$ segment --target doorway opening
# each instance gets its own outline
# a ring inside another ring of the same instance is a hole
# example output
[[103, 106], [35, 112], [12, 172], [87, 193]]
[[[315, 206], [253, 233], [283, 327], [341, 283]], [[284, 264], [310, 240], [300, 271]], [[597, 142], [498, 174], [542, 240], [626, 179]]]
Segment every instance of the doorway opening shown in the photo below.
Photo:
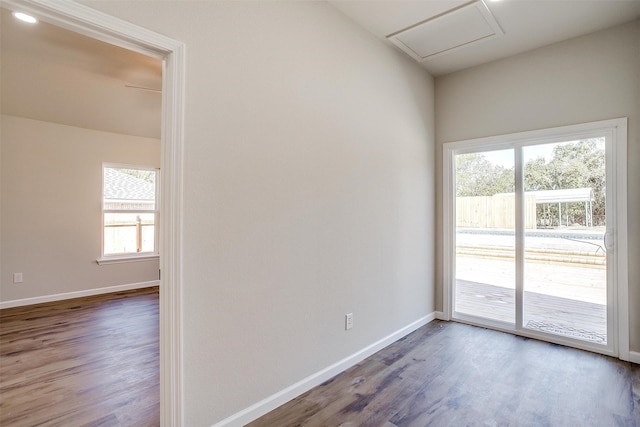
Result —
[[160, 313], [160, 383], [161, 421], [163, 425], [182, 425], [182, 339], [181, 335], [182, 279], [182, 167], [185, 47], [183, 43], [80, 4], [73, 2], [45, 2], [37, 0], [4, 0], [2, 7], [27, 13], [43, 21], [119, 47], [162, 60], [162, 110], [161, 151], [160, 218], [160, 268], [161, 272]]

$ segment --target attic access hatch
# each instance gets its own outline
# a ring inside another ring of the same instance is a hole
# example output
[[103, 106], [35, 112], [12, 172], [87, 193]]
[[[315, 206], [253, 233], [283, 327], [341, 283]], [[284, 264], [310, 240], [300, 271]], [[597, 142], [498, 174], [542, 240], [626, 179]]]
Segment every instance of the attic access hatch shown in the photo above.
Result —
[[413, 58], [419, 62], [424, 62], [440, 56], [455, 49], [473, 44], [492, 38], [503, 35], [504, 33], [486, 5], [482, 0], [477, 0], [416, 24], [387, 36], [388, 40]]

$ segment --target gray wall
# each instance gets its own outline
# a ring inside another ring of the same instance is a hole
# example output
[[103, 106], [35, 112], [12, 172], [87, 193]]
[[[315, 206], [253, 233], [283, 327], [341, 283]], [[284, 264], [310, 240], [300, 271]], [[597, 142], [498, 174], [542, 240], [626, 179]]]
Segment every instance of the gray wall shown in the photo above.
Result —
[[[107, 162], [159, 167], [160, 157], [160, 142], [156, 139], [123, 135], [68, 126], [6, 115], [0, 117], [1, 184], [0, 268], [1, 274], [0, 301], [6, 302], [28, 298], [48, 296], [158, 280], [158, 260], [122, 264], [98, 265], [95, 260], [101, 256], [102, 234], [102, 163]], [[24, 283], [13, 284], [13, 272], [23, 272]]]
[[[380, 42], [325, 2], [131, 2], [89, 1], [84, 3], [187, 44], [184, 207], [184, 370], [186, 426], [209, 426], [331, 365], [432, 312], [434, 265], [434, 139], [433, 78], [407, 57]], [[355, 327], [344, 332], [344, 313], [354, 312]]]

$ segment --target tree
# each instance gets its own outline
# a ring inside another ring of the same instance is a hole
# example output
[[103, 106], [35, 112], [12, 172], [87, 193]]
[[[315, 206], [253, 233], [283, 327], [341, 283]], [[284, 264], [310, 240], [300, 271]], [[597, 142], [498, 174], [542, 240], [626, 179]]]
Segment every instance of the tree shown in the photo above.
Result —
[[485, 156], [480, 153], [471, 153], [456, 155], [456, 196], [460, 197], [469, 196], [490, 196], [500, 193], [506, 193], [515, 192], [513, 168], [508, 169], [490, 162]]
[[553, 189], [553, 180], [544, 157], [539, 157], [525, 163], [524, 174], [525, 191], [540, 191]]
[[124, 173], [151, 183], [155, 183], [156, 173], [154, 170], [144, 169], [119, 169], [120, 172]]

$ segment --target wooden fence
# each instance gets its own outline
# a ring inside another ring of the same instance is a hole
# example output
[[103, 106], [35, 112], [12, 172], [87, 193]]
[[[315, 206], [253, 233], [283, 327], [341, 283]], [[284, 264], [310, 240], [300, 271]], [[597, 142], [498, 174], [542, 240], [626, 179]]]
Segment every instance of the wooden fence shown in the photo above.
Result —
[[[511, 229], [515, 228], [515, 196], [499, 194], [492, 196], [462, 197], [456, 197], [456, 227], [482, 228], [496, 228]], [[533, 195], [525, 195], [525, 229], [536, 229], [536, 197]]]

